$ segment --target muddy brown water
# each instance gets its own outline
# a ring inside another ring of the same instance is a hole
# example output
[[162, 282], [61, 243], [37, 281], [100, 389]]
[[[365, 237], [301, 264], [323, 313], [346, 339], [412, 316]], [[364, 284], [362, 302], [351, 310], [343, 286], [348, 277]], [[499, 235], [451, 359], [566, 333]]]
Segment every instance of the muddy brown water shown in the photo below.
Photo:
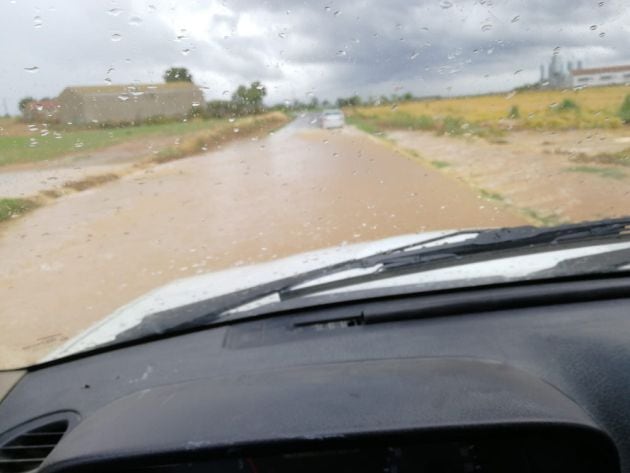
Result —
[[235, 265], [254, 263], [328, 246], [377, 239], [400, 234], [448, 228], [483, 227], [524, 224], [524, 220], [499, 205], [485, 201], [463, 183], [401, 155], [387, 145], [353, 129], [330, 131], [310, 128], [306, 117], [263, 139], [238, 141], [218, 151], [146, 169], [100, 187], [65, 196], [3, 227], [0, 236], [0, 327], [0, 361], [3, 368], [33, 363], [68, 339], [134, 298], [175, 279]]

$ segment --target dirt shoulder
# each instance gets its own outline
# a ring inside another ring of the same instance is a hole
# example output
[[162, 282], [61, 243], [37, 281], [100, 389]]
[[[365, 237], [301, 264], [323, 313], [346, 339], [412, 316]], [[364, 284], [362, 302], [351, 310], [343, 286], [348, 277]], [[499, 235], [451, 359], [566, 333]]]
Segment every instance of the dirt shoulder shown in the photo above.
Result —
[[415, 131], [394, 131], [386, 133], [397, 145], [410, 150], [421, 159], [444, 172], [464, 181], [478, 190], [486, 199], [501, 202], [515, 209], [533, 223], [545, 225], [559, 223], [603, 218], [630, 214], [630, 167], [590, 162], [583, 157], [606, 153], [615, 153], [627, 148], [630, 142], [630, 130], [619, 129], [615, 130], [580, 130], [547, 132], [525, 131], [510, 132], [500, 143], [492, 143], [482, 139], [441, 136], [431, 132]]

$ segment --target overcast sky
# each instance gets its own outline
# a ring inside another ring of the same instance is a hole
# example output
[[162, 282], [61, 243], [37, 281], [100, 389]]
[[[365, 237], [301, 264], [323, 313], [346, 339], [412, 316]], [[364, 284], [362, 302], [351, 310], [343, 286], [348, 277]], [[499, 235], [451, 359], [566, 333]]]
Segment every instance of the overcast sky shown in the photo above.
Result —
[[306, 1], [218, 0], [165, 2], [146, 0], [0, 0], [0, 58], [0, 100], [5, 100], [10, 113], [16, 113], [18, 100], [25, 96], [57, 96], [65, 86], [114, 83], [159, 82], [165, 69], [173, 65], [187, 67], [208, 98], [227, 98], [238, 84], [261, 80], [268, 88], [267, 103], [296, 99], [308, 100], [312, 94], [329, 99], [357, 93], [363, 96], [410, 92], [419, 95], [447, 95], [505, 90], [539, 78], [539, 64], [547, 63], [555, 47], [565, 61], [582, 59], [585, 67], [630, 63], [630, 2], [617, 0], [592, 1], [572, 0], [392, 0]]

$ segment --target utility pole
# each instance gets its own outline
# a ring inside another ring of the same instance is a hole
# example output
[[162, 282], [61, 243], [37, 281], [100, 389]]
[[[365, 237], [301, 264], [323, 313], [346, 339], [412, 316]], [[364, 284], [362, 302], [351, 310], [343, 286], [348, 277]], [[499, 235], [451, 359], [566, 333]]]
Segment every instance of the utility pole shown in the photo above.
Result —
[[4, 114], [5, 116], [9, 116], [8, 107], [6, 98], [3, 98], [3, 102]]

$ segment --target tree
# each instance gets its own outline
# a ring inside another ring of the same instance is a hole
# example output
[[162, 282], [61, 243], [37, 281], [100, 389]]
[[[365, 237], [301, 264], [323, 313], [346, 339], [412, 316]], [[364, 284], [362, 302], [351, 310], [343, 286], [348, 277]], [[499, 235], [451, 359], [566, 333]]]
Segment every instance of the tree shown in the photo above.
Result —
[[28, 103], [35, 101], [36, 100], [32, 97], [28, 96], [21, 99], [18, 104], [20, 112], [23, 112], [25, 109]]
[[165, 82], [193, 82], [192, 76], [188, 69], [183, 67], [171, 67], [164, 72], [163, 78]]
[[251, 83], [249, 87], [242, 85], [239, 86], [232, 96], [232, 101], [235, 105], [239, 114], [248, 114], [259, 113], [264, 109], [263, 100], [266, 95], [266, 88], [258, 81], [256, 81]]
[[359, 106], [361, 105], [362, 101], [360, 97], [356, 95], [346, 98], [338, 98], [337, 101], [337, 106], [340, 108], [350, 106], [354, 107]]

